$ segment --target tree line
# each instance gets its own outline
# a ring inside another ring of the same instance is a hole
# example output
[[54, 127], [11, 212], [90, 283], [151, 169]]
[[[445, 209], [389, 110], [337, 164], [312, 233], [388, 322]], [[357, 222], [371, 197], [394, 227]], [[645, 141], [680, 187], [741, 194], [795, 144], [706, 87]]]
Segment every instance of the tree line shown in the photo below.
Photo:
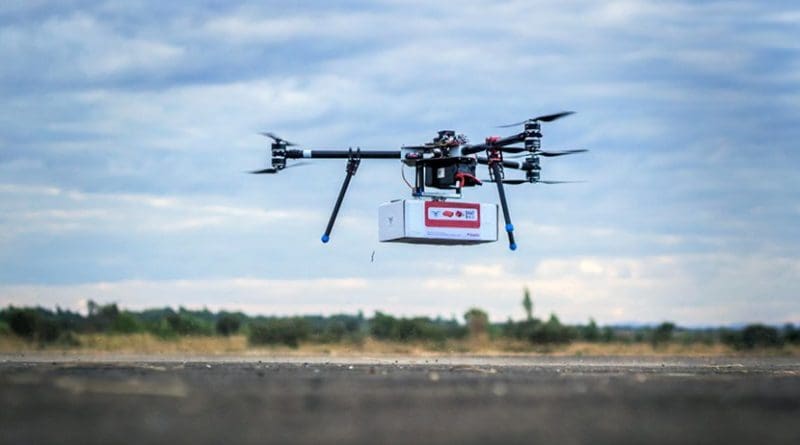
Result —
[[511, 339], [535, 345], [567, 344], [574, 341], [595, 342], [651, 343], [656, 346], [673, 342], [714, 344], [721, 343], [740, 349], [777, 348], [787, 344], [800, 344], [800, 327], [789, 324], [779, 327], [757, 324], [734, 328], [684, 328], [667, 321], [656, 326], [599, 326], [592, 318], [586, 324], [566, 325], [553, 313], [546, 319], [535, 318], [529, 293], [526, 289], [522, 304], [526, 317], [519, 321], [510, 319], [502, 323], [491, 323], [486, 312], [478, 308], [469, 309], [462, 318], [397, 317], [379, 311], [366, 318], [363, 313], [285, 317], [252, 316], [239, 312], [163, 308], [134, 311], [120, 309], [116, 304], [99, 304], [89, 301], [87, 315], [67, 310], [10, 306], [0, 310], [0, 335], [14, 335], [39, 344], [57, 343], [66, 346], [79, 346], [81, 334], [101, 333], [109, 335], [147, 333], [166, 339], [188, 336], [228, 336], [238, 334], [246, 335], [251, 345], [285, 345], [296, 347], [302, 343], [358, 343], [370, 338], [381, 341], [443, 343], [449, 340], [476, 339], [488, 340]]

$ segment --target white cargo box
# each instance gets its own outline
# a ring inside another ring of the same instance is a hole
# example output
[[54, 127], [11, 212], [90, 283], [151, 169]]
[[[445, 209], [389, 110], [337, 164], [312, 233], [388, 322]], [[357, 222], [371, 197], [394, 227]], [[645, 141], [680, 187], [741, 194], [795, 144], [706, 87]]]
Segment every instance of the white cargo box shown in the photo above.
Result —
[[495, 242], [498, 238], [498, 206], [494, 204], [441, 201], [430, 201], [415, 199], [397, 200], [381, 204], [379, 208], [379, 241], [384, 242], [399, 242], [420, 244], [459, 245]]

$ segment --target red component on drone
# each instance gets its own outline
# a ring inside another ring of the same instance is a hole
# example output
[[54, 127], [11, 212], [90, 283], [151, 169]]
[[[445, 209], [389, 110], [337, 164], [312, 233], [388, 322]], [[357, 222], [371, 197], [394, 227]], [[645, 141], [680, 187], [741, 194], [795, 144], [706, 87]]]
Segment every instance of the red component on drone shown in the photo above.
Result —
[[459, 172], [455, 174], [455, 178], [458, 183], [460, 188], [463, 188], [465, 185], [470, 186], [478, 185], [482, 185], [482, 182], [475, 176], [468, 173], [463, 172]]

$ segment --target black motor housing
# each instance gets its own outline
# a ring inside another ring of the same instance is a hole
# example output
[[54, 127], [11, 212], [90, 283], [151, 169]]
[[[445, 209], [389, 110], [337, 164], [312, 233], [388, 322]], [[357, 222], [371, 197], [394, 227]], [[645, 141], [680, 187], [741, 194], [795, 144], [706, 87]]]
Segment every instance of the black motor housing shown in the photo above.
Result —
[[478, 184], [470, 178], [475, 179], [477, 161], [473, 158], [469, 157], [463, 157], [459, 158], [447, 158], [424, 160], [425, 187], [433, 187], [441, 189], [450, 189], [458, 187], [459, 177], [464, 178], [464, 186], [470, 186]]

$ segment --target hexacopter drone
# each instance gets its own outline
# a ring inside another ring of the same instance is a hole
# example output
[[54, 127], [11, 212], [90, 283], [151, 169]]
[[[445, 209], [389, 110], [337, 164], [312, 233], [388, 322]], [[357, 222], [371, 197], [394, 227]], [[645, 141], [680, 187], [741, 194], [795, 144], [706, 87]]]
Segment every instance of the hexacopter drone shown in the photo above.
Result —
[[[540, 179], [540, 157], [555, 157], [588, 151], [584, 149], [556, 151], [541, 150], [541, 122], [550, 122], [574, 113], [562, 112], [537, 117], [500, 127], [506, 128], [524, 124], [523, 132], [507, 137], [489, 136], [481, 144], [469, 144], [465, 136], [450, 130], [441, 130], [432, 142], [416, 146], [403, 146], [398, 150], [305, 150], [288, 148], [297, 145], [268, 132], [262, 134], [272, 139], [271, 150], [271, 167], [250, 172], [254, 174], [276, 174], [287, 167], [287, 159], [347, 159], [346, 175], [321, 241], [327, 243], [346, 191], [362, 159], [399, 159], [404, 165], [415, 169], [415, 181], [413, 186], [402, 176], [412, 191], [412, 199], [390, 201], [379, 206], [379, 241], [384, 242], [396, 242], [443, 245], [464, 245], [493, 242], [498, 240], [498, 208], [497, 204], [454, 202], [447, 199], [460, 199], [462, 188], [482, 185], [482, 182], [495, 182], [497, 187], [510, 249], [516, 250], [513, 228], [503, 185], [528, 183], [557, 184], [572, 181], [545, 181]], [[525, 172], [525, 179], [504, 179], [504, 167]], [[477, 164], [488, 165], [489, 179], [481, 180], [476, 177]], [[515, 160], [504, 159], [504, 153], [508, 155]]]

